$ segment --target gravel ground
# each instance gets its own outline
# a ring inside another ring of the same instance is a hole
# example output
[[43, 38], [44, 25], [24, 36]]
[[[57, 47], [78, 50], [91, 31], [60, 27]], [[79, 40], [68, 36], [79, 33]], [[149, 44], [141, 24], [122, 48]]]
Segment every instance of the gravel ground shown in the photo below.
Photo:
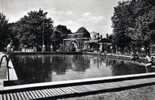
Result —
[[153, 86], [149, 86], [138, 88], [132, 89], [116, 92], [105, 93], [94, 95], [85, 96], [72, 98], [60, 99], [58, 100], [155, 100], [155, 85], [151, 85]]

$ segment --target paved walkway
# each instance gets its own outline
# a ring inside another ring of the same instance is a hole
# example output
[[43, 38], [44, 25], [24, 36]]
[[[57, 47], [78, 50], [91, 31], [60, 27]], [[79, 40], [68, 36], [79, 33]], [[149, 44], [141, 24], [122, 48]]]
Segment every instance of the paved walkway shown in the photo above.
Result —
[[5, 87], [0, 90], [0, 100], [27, 100], [38, 99], [42, 100], [43, 99], [48, 100], [46, 99], [52, 100], [71, 97], [77, 97], [81, 96], [97, 94], [102, 93], [115, 92], [139, 87], [155, 85], [155, 76], [154, 78], [155, 73], [148, 73], [144, 74], [130, 75], [113, 77], [103, 78], [86, 79], [80, 80], [75, 80], [67, 82], [66, 81], [62, 82], [43, 83], [33, 84], [28, 85], [24, 85]]
[[85, 96], [79, 97], [70, 98], [62, 99], [57, 99], [60, 100], [155, 100], [155, 85], [152, 85], [150, 86], [141, 87], [137, 88], [124, 90], [116, 92], [110, 92], [98, 94]]

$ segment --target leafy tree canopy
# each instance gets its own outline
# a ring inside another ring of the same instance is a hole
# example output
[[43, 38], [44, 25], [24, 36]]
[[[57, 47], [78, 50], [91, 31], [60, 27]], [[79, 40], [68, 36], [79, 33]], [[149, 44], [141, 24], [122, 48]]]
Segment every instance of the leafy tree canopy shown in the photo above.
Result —
[[[152, 37], [154, 33], [150, 28], [151, 25], [151, 28], [155, 26], [154, 25], [150, 23], [153, 23], [155, 19], [155, 6], [153, 2], [155, 1], [151, 0], [132, 0], [130, 1], [125, 1], [119, 2], [117, 6], [115, 7], [114, 8], [114, 15], [112, 16], [113, 28], [113, 32], [114, 37], [113, 37], [115, 42], [118, 47], [120, 43], [119, 41], [121, 40], [118, 40], [123, 38], [117, 38], [120, 36], [126, 36], [130, 38], [131, 38], [132, 41], [129, 41], [127, 45], [126, 43], [127, 48], [130, 44], [135, 44], [142, 45], [149, 46], [149, 45], [153, 38]], [[146, 44], [147, 42], [147, 45]]]
[[53, 20], [51, 18], [47, 18], [47, 12], [44, 12], [44, 11], [40, 9], [39, 11], [32, 11], [28, 12], [28, 14], [23, 17], [17, 22], [12, 26], [12, 31], [15, 35], [16, 33], [15, 37], [19, 42], [20, 43], [20, 47], [26, 46], [24, 47], [30, 47], [37, 46], [37, 47], [39, 50], [44, 43], [47, 46], [51, 44], [49, 44], [50, 42], [50, 37], [53, 31]]
[[0, 50], [4, 50], [4, 49], [7, 45], [9, 41], [10, 40], [8, 40], [10, 36], [9, 26], [8, 19], [7, 21], [6, 16], [1, 13], [0, 14]]
[[[67, 34], [72, 34], [71, 30], [69, 29], [64, 25], [57, 25], [54, 30], [53, 34], [51, 38], [54, 39], [54, 38], [62, 38], [63, 39], [67, 37]], [[59, 34], [59, 36], [59, 37], [58, 36], [58, 35], [55, 34]]]
[[55, 50], [59, 48], [60, 46], [60, 44], [62, 44], [64, 38], [66, 38], [68, 34], [72, 34], [71, 30], [69, 29], [64, 25], [58, 25], [54, 28], [53, 33], [51, 36], [51, 41], [54, 47], [52, 48]]

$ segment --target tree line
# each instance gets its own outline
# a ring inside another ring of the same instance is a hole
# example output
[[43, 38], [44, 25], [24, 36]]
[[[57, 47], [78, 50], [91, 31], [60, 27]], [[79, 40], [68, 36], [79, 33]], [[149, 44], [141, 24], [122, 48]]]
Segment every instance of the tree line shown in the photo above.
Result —
[[[130, 0], [128, 1], [124, 1], [118, 2], [118, 4], [114, 9], [114, 13], [111, 19], [113, 24], [112, 26], [113, 28], [113, 32], [111, 40], [113, 45], [113, 51], [120, 50], [121, 52], [140, 51], [142, 47], [149, 51], [150, 47], [150, 45], [155, 43], [155, 5], [154, 0]], [[28, 14], [23, 17], [18, 21], [14, 23], [9, 23], [7, 19], [6, 20], [6, 16], [1, 13], [0, 14], [0, 50], [5, 50], [8, 43], [12, 40], [14, 44], [14, 48], [18, 50], [24, 47], [27, 48], [35, 46], [37, 50], [41, 50], [42, 44], [46, 45], [46, 50], [48, 50], [49, 49], [51, 44], [54, 46], [55, 50], [59, 48], [59, 44], [61, 44], [63, 39], [67, 37], [67, 34], [73, 34], [70, 29], [69, 29], [64, 25], [59, 25], [55, 27], [53, 26], [54, 20], [50, 18], [46, 17], [48, 13], [40, 9], [39, 11], [32, 11], [28, 12]], [[89, 36], [91, 35], [86, 32], [86, 37], [91, 37]]]
[[50, 45], [52, 44], [54, 48], [52, 49], [57, 50], [55, 49], [59, 48], [59, 44], [61, 44], [63, 39], [67, 37], [67, 34], [73, 34], [70, 29], [69, 29], [64, 25], [58, 25], [54, 27], [53, 24], [54, 23], [53, 19], [47, 17], [47, 14], [49, 13], [42, 11], [44, 10], [39, 9], [37, 12], [37, 10], [28, 12], [27, 14], [18, 21], [13, 23], [9, 23], [5, 15], [1, 13], [0, 14], [0, 50], [3, 51], [6, 49], [7, 43], [8, 45], [11, 40], [13, 42], [14, 50], [19, 50], [22, 48], [29, 48], [36, 47], [38, 51], [42, 51], [41, 50], [43, 44], [46, 45], [46, 50], [48, 50], [50, 49]]
[[131, 51], [140, 51], [140, 50], [143, 46], [145, 49], [145, 50], [149, 49], [151, 44], [155, 43], [155, 4], [154, 0], [132, 0], [128, 1], [125, 1], [119, 2], [117, 6], [115, 7], [114, 8], [114, 13], [111, 19], [112, 19], [113, 35], [112, 33], [113, 39], [113, 43], [115, 50], [116, 48], [118, 49], [122, 52], [124, 52], [128, 50]]

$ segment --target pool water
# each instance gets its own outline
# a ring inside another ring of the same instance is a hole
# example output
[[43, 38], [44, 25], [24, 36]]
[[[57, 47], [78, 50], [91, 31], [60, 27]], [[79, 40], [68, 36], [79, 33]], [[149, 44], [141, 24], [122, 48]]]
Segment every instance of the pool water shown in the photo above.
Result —
[[84, 55], [14, 55], [16, 56], [12, 57], [12, 61], [14, 65], [18, 79], [16, 82], [17, 86], [19, 84], [38, 83], [42, 82], [61, 81], [68, 80], [83, 79], [87, 78], [104, 77], [111, 76], [126, 75], [131, 74], [146, 73], [146, 71], [145, 67], [134, 64], [128, 62], [105, 59], [106, 58], [100, 56]]

